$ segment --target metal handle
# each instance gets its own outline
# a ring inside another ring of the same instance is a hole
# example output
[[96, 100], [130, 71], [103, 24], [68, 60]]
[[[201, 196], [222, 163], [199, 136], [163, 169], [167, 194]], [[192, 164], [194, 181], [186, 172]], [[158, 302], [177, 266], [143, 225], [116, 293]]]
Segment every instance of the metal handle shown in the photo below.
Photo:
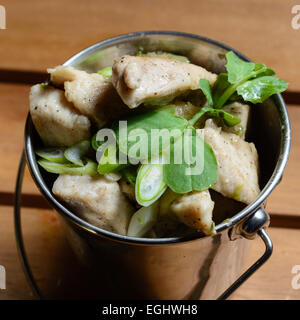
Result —
[[[269, 217], [267, 213], [260, 207], [256, 212], [241, 225], [238, 233], [244, 237], [248, 239], [254, 239], [258, 234], [263, 241], [265, 245], [265, 251], [263, 255], [250, 267], [222, 294], [218, 298], [217, 300], [222, 300], [226, 299], [238, 288], [257, 270], [268, 260], [271, 255], [273, 251], [273, 246], [272, 242], [265, 229], [265, 228], [269, 223]], [[236, 238], [237, 234], [237, 230], [236, 233], [234, 237]]]
[[37, 298], [42, 299], [41, 293], [35, 281], [29, 265], [24, 245], [23, 241], [21, 225], [21, 218], [20, 214], [21, 198], [22, 186], [25, 166], [26, 162], [25, 161], [25, 155], [23, 150], [20, 162], [18, 172], [16, 183], [15, 191], [14, 206], [14, 217], [15, 233], [17, 245], [19, 256], [24, 272], [29, 283], [31, 288], [32, 288], [33, 292]]

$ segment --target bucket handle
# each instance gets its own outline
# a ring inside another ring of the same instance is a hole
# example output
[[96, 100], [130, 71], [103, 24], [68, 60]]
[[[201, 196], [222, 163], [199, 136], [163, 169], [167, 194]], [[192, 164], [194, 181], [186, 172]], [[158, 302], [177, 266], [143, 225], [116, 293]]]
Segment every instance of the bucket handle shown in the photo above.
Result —
[[243, 237], [252, 240], [258, 235], [263, 241], [265, 245], [265, 251], [263, 255], [251, 266], [224, 292], [219, 296], [217, 300], [225, 300], [238, 288], [257, 270], [268, 260], [271, 255], [273, 251], [273, 245], [271, 240], [265, 229], [268, 225], [270, 219], [268, 213], [261, 207], [241, 224], [237, 228], [237, 230], [232, 229], [230, 237], [232, 241], [233, 240]]

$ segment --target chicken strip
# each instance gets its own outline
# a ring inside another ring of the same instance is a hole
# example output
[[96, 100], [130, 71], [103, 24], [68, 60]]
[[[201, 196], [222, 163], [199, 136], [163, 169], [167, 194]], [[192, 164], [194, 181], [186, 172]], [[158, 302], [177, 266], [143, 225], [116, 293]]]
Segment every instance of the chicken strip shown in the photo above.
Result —
[[56, 68], [47, 70], [51, 77], [51, 82], [58, 86], [64, 86], [65, 91], [65, 95], [68, 101], [72, 102], [77, 109], [83, 114], [91, 118], [100, 127], [113, 120], [118, 119], [127, 113], [128, 109], [121, 100], [109, 79], [105, 79], [102, 75], [95, 73], [90, 74], [84, 71], [76, 69], [70, 66], [57, 66]]
[[103, 176], [93, 177], [86, 175], [80, 176], [64, 175], [60, 175], [55, 182], [52, 190], [55, 195], [66, 203], [82, 218], [94, 225], [100, 228], [123, 235], [127, 235], [127, 230], [130, 219], [135, 210], [130, 204], [121, 191], [118, 182], [105, 179]]
[[123, 101], [130, 108], [134, 108], [143, 103], [152, 104], [165, 104], [173, 100], [176, 96], [189, 91], [199, 89], [199, 80], [202, 78], [206, 79], [213, 85], [216, 79], [216, 75], [199, 66], [191, 64], [160, 57], [139, 57], [126, 55], [115, 60], [112, 70], [112, 82]]
[[42, 140], [46, 146], [70, 146], [82, 140], [89, 139], [90, 137], [90, 121], [86, 116], [80, 115], [70, 102], [67, 101], [63, 91], [49, 86], [37, 84], [32, 87], [30, 93], [30, 112], [33, 123]]
[[248, 204], [255, 200], [259, 193], [260, 192], [258, 180], [258, 155], [254, 144], [246, 142], [242, 138], [235, 134], [222, 131], [222, 129], [215, 126], [214, 122], [210, 119], [206, 121], [205, 129], [197, 129], [197, 133], [211, 146], [215, 154], [218, 164], [218, 178], [216, 184], [211, 188], [227, 197], [232, 198], [243, 203]]
[[214, 203], [211, 198], [208, 189], [203, 191], [194, 191], [186, 194], [173, 201], [170, 206], [170, 212], [176, 215], [179, 220], [186, 225], [198, 231], [202, 231], [205, 235], [210, 235], [214, 233], [214, 224], [212, 220], [212, 216], [214, 205]]
[[177, 102], [171, 105], [174, 107], [175, 111], [175, 115], [183, 117], [188, 120], [190, 120], [196, 113], [200, 111], [200, 107], [195, 106], [189, 102]]
[[119, 182], [120, 188], [121, 190], [125, 195], [131, 202], [136, 203], [135, 188], [134, 186], [129, 183], [126, 179], [122, 178]]
[[245, 137], [248, 125], [250, 113], [250, 106], [246, 104], [242, 104], [238, 102], [234, 102], [223, 107], [223, 110], [240, 118], [241, 122], [233, 127], [229, 127], [225, 126], [223, 127], [223, 131], [234, 133], [238, 135], [243, 139], [245, 139]]

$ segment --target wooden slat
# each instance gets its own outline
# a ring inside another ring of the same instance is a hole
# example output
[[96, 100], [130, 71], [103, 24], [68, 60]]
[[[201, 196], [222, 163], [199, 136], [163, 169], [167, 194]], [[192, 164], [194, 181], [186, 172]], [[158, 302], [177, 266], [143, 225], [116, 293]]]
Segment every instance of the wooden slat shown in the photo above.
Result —
[[300, 108], [297, 106], [288, 106], [288, 110], [290, 118], [292, 130], [292, 139], [290, 157], [281, 182], [280, 183], [270, 196], [267, 204], [267, 208], [271, 213], [280, 215], [285, 214], [296, 215], [300, 217], [300, 200], [297, 196], [299, 193], [299, 189], [298, 185], [300, 180], [300, 115]]
[[[73, 298], [112, 298], [118, 294], [110, 293], [101, 291], [101, 286], [95, 288], [95, 279], [90, 278], [86, 271], [79, 265], [64, 236], [62, 227], [52, 210], [24, 209], [22, 213], [23, 229], [25, 244], [32, 269], [41, 290], [46, 298], [68, 299]], [[293, 266], [299, 264], [300, 250], [299, 246], [300, 230], [278, 229], [268, 229], [274, 244], [274, 252], [272, 258], [232, 296], [232, 299], [300, 299], [300, 290], [294, 290], [291, 286], [292, 277], [291, 270]], [[26, 282], [18, 258], [14, 236], [12, 207], [1, 207], [0, 208], [0, 243], [6, 246], [1, 246], [0, 255], [0, 264], [6, 268], [7, 276], [7, 290], [0, 290], [0, 299], [32, 299], [33, 297], [30, 289]], [[253, 242], [247, 263], [247, 267], [256, 260], [263, 252], [262, 242], [258, 239]]]
[[0, 30], [0, 68], [43, 71], [48, 67], [60, 64], [78, 51], [92, 44], [109, 37], [128, 32], [150, 30], [173, 30], [194, 33], [209, 37], [225, 43], [239, 50], [256, 61], [265, 63], [276, 70], [280, 76], [290, 82], [290, 89], [294, 91], [300, 90], [300, 80], [298, 74], [300, 66], [300, 61], [298, 57], [300, 49], [300, 31], [292, 29], [291, 25], [293, 0], [264, 0], [242, 1], [238, 0], [222, 1], [213, 0], [209, 1], [179, 0], [168, 1], [164, 0], [133, 0], [129, 1], [117, 0], [105, 1], [91, 0], [87, 2], [79, 0], [49, 1], [29, 0], [25, 1], [9, 0], [2, 0], [1, 4], [6, 7], [7, 15], [7, 30]]
[[[28, 103], [29, 85], [22, 85], [0, 84], [0, 94], [1, 98], [0, 103], [0, 131], [1, 141], [0, 145], [2, 156], [0, 162], [1, 171], [0, 176], [0, 192], [13, 192], [16, 178], [18, 165], [23, 147], [25, 121], [28, 110]], [[27, 169], [24, 181], [24, 193], [38, 193], [37, 189], [32, 181], [29, 173]]]

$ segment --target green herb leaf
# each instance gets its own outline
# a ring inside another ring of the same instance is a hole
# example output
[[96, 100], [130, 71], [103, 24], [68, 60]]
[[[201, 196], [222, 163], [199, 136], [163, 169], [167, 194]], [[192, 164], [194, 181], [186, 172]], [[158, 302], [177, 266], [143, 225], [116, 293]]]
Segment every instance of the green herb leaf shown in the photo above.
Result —
[[227, 61], [226, 68], [228, 72], [228, 81], [232, 84], [234, 84], [241, 81], [245, 78], [249, 76], [255, 68], [255, 63], [251, 62], [246, 62], [242, 60], [232, 51], [231, 51], [226, 54], [226, 57]]
[[211, 87], [209, 81], [205, 79], [200, 79], [200, 88], [203, 92], [207, 100], [208, 105], [211, 106], [213, 105], [213, 101]]
[[[176, 193], [186, 193], [195, 190], [201, 191], [209, 188], [217, 181], [217, 163], [216, 158], [212, 149], [196, 132], [195, 129], [191, 129], [184, 139], [177, 139], [171, 149], [171, 160], [169, 164], [164, 164], [164, 174], [167, 185]], [[183, 151], [181, 157], [173, 151], [175, 150], [180, 150], [180, 146], [177, 145], [182, 143], [181, 147]], [[185, 134], [189, 131], [186, 129]]]
[[[268, 82], [268, 89], [262, 89], [260, 95], [257, 89], [252, 94], [246, 89], [252, 81], [255, 81], [252, 88], [254, 88], [259, 82], [257, 79], [268, 77], [275, 79], [275, 72], [271, 69], [267, 68], [264, 64], [258, 63], [246, 62], [237, 57], [233, 52], [229, 52], [226, 54], [227, 62], [226, 66], [228, 73], [228, 82], [232, 84], [226, 87], [225, 76], [223, 76], [223, 81], [219, 83], [216, 89], [216, 98], [214, 97], [215, 108], [221, 108], [229, 98], [230, 99], [234, 94], [236, 98], [236, 91], [241, 96], [240, 92], [244, 92], [244, 96], [249, 96], [249, 100], [246, 100], [254, 103], [263, 102], [266, 98], [275, 93], [279, 93], [286, 89], [287, 85], [281, 84], [276, 80], [263, 80], [263, 82]], [[222, 92], [220, 89], [220, 83], [226, 89]], [[271, 94], [266, 94], [268, 90]], [[263, 85], [259, 85], [260, 87], [264, 87]], [[247, 85], [242, 85], [247, 82]]]
[[235, 126], [241, 122], [240, 118], [225, 111], [221, 109], [215, 109], [211, 108], [211, 110], [207, 111], [208, 116], [209, 118], [211, 117], [218, 118], [223, 120], [225, 125], [229, 127]]
[[260, 103], [262, 102], [275, 93], [279, 93], [283, 91], [288, 87], [288, 83], [283, 80], [277, 78], [272, 76], [264, 76], [246, 82], [241, 85], [237, 88], [237, 93], [242, 96], [245, 101], [249, 101], [253, 103]]
[[215, 109], [211, 107], [203, 107], [198, 113], [194, 115], [192, 119], [188, 120], [190, 125], [194, 125], [201, 117], [205, 116], [208, 118], [217, 118], [222, 120], [226, 126], [232, 127], [239, 123], [240, 123], [241, 119], [236, 116], [229, 113], [221, 109]]
[[222, 74], [219, 74], [215, 83], [212, 90], [214, 106], [219, 108], [223, 106], [224, 103], [222, 104], [219, 103], [219, 101], [222, 96], [228, 87], [232, 86], [231, 85], [228, 80], [228, 74], [224, 73], [220, 73]]
[[[173, 130], [174, 135], [180, 135], [185, 128], [187, 127], [188, 123], [186, 119], [173, 115], [169, 112], [166, 112], [166, 107], [161, 110], [148, 112], [147, 113], [139, 114], [127, 118], [127, 124], [128, 140], [124, 141], [121, 133], [120, 136], [119, 128], [114, 125], [114, 130], [116, 133], [116, 138], [121, 152], [127, 155], [132, 159], [137, 158], [140, 160], [146, 159], [157, 156], [162, 152], [163, 146], [163, 141], [160, 137], [164, 137]], [[146, 149], [146, 155], [142, 154], [139, 159], [136, 151], [137, 145], [138, 141], [140, 147]], [[158, 139], [158, 147], [156, 151], [150, 148], [155, 144], [154, 139]]]

